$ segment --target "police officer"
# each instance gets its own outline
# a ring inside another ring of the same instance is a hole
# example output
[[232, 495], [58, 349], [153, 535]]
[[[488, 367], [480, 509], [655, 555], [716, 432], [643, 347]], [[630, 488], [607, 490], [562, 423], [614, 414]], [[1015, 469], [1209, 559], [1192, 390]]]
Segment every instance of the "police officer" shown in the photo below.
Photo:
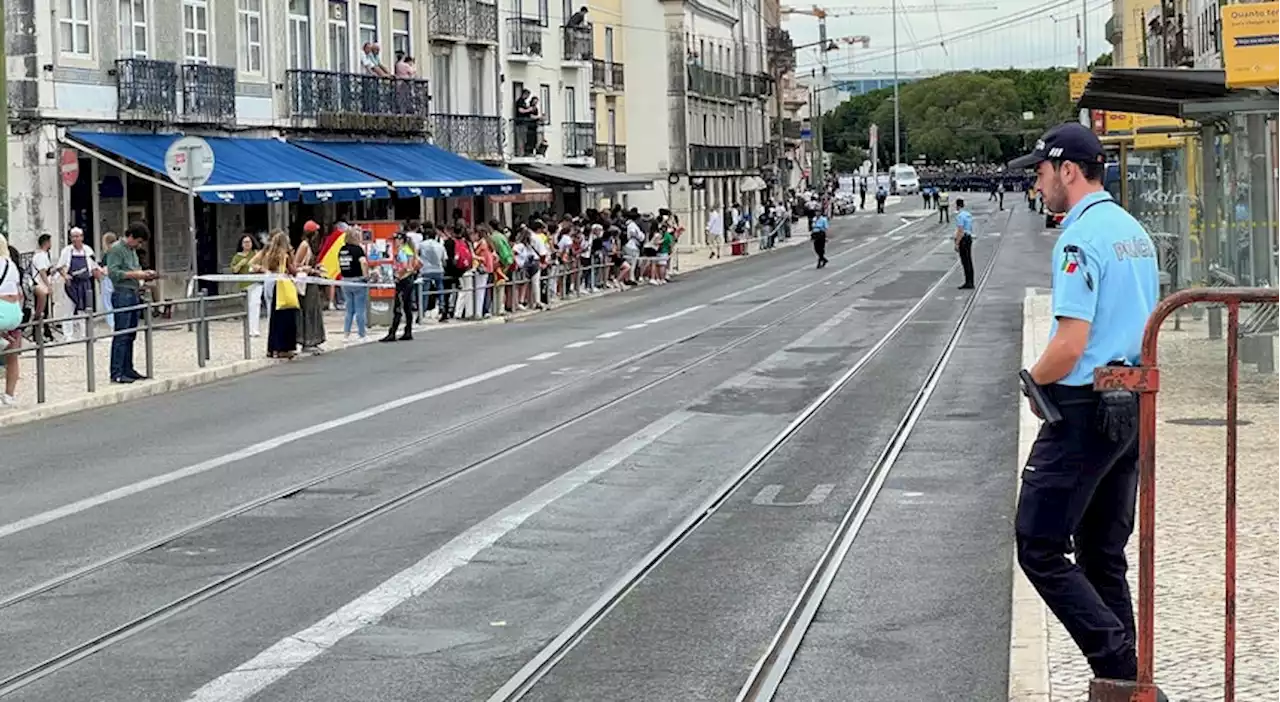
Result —
[[1051, 339], [1029, 374], [1061, 414], [1061, 421], [1041, 427], [1024, 468], [1016, 519], [1017, 557], [1023, 571], [1088, 660], [1097, 678], [1135, 680], [1137, 671], [1134, 616], [1126, 575], [1125, 547], [1133, 529], [1138, 472], [1136, 467], [1137, 399], [1131, 392], [1099, 394], [1092, 386], [1095, 367], [1137, 363], [1145, 324], [1158, 299], [1158, 272], [1153, 243], [1144, 228], [1103, 189], [1104, 153], [1099, 139], [1085, 126], [1070, 122], [1048, 130], [1030, 154], [1010, 162], [1010, 168], [1036, 168], [1038, 188], [1050, 209], [1067, 213], [1053, 253]]
[[965, 207], [965, 201], [961, 198], [957, 198], [956, 203], [957, 211], [955, 217], [956, 228], [954, 238], [954, 243], [964, 274], [964, 282], [958, 289], [965, 290], [974, 288], [974, 269], [972, 260], [973, 220], [972, 214]]

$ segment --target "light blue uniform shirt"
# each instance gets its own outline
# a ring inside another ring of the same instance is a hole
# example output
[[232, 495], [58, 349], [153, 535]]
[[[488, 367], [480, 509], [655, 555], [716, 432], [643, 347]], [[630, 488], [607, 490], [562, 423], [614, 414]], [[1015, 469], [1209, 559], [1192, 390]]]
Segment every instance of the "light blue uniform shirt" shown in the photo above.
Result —
[[828, 228], [828, 221], [826, 215], [821, 215], [814, 220], [813, 229], [815, 231], [827, 232]]
[[965, 235], [973, 237], [973, 215], [967, 210], [961, 210], [955, 214], [954, 220], [957, 227], [963, 231]]
[[1058, 382], [1071, 386], [1093, 385], [1093, 369], [1118, 359], [1137, 365], [1145, 324], [1159, 298], [1159, 275], [1155, 247], [1142, 225], [1112, 199], [1109, 193], [1102, 191], [1087, 195], [1067, 213], [1063, 221], [1063, 231], [1053, 249], [1052, 332], [1056, 334], [1059, 317], [1079, 319], [1092, 324], [1084, 353], [1070, 373]]

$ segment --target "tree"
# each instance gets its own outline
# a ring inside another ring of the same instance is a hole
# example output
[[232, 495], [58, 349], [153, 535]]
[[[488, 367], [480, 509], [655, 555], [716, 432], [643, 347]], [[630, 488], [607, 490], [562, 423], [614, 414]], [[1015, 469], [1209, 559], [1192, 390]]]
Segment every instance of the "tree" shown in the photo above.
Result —
[[1113, 66], [1113, 56], [1111, 52], [1107, 52], [1098, 56], [1090, 67], [1090, 70], [1097, 67], [1109, 67]]
[[[899, 86], [902, 157], [908, 162], [922, 155], [932, 164], [950, 160], [1004, 162], [1024, 152], [1037, 136], [1050, 126], [1069, 120], [1074, 112], [1068, 96], [1068, 72], [1065, 68], [1026, 71], [1012, 70], [950, 73]], [[837, 156], [854, 149], [869, 150], [868, 130], [872, 123], [878, 126], [880, 137], [878, 168], [887, 169], [893, 158], [893, 104], [891, 87], [849, 98], [824, 118], [824, 149], [833, 154], [833, 164], [854, 160]]]

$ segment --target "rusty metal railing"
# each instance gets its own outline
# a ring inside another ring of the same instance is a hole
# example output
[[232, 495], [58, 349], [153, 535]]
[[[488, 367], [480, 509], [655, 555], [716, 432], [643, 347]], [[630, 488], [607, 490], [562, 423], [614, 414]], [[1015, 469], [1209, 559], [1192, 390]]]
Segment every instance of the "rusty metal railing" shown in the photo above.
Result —
[[1242, 304], [1277, 304], [1277, 288], [1193, 288], [1172, 294], [1159, 303], [1148, 320], [1143, 337], [1141, 365], [1137, 367], [1103, 367], [1095, 370], [1094, 388], [1099, 390], [1128, 389], [1140, 394], [1139, 475], [1139, 570], [1137, 634], [1138, 676], [1136, 682], [1094, 679], [1090, 686], [1090, 701], [1095, 702], [1157, 702], [1154, 676], [1156, 449], [1156, 394], [1159, 390], [1158, 337], [1163, 321], [1177, 309], [1192, 303], [1215, 303], [1225, 305], [1228, 311], [1225, 500], [1225, 550], [1224, 701], [1235, 701], [1236, 565], [1236, 526], [1239, 310]]

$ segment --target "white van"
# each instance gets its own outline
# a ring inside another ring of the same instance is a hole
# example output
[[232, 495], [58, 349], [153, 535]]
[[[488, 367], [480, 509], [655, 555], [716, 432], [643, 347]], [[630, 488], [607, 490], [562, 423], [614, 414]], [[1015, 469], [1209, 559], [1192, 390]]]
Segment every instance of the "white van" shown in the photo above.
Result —
[[890, 192], [900, 195], [913, 195], [918, 193], [920, 189], [918, 176], [916, 170], [911, 165], [903, 164], [897, 164], [890, 169], [890, 177], [891, 181]]

